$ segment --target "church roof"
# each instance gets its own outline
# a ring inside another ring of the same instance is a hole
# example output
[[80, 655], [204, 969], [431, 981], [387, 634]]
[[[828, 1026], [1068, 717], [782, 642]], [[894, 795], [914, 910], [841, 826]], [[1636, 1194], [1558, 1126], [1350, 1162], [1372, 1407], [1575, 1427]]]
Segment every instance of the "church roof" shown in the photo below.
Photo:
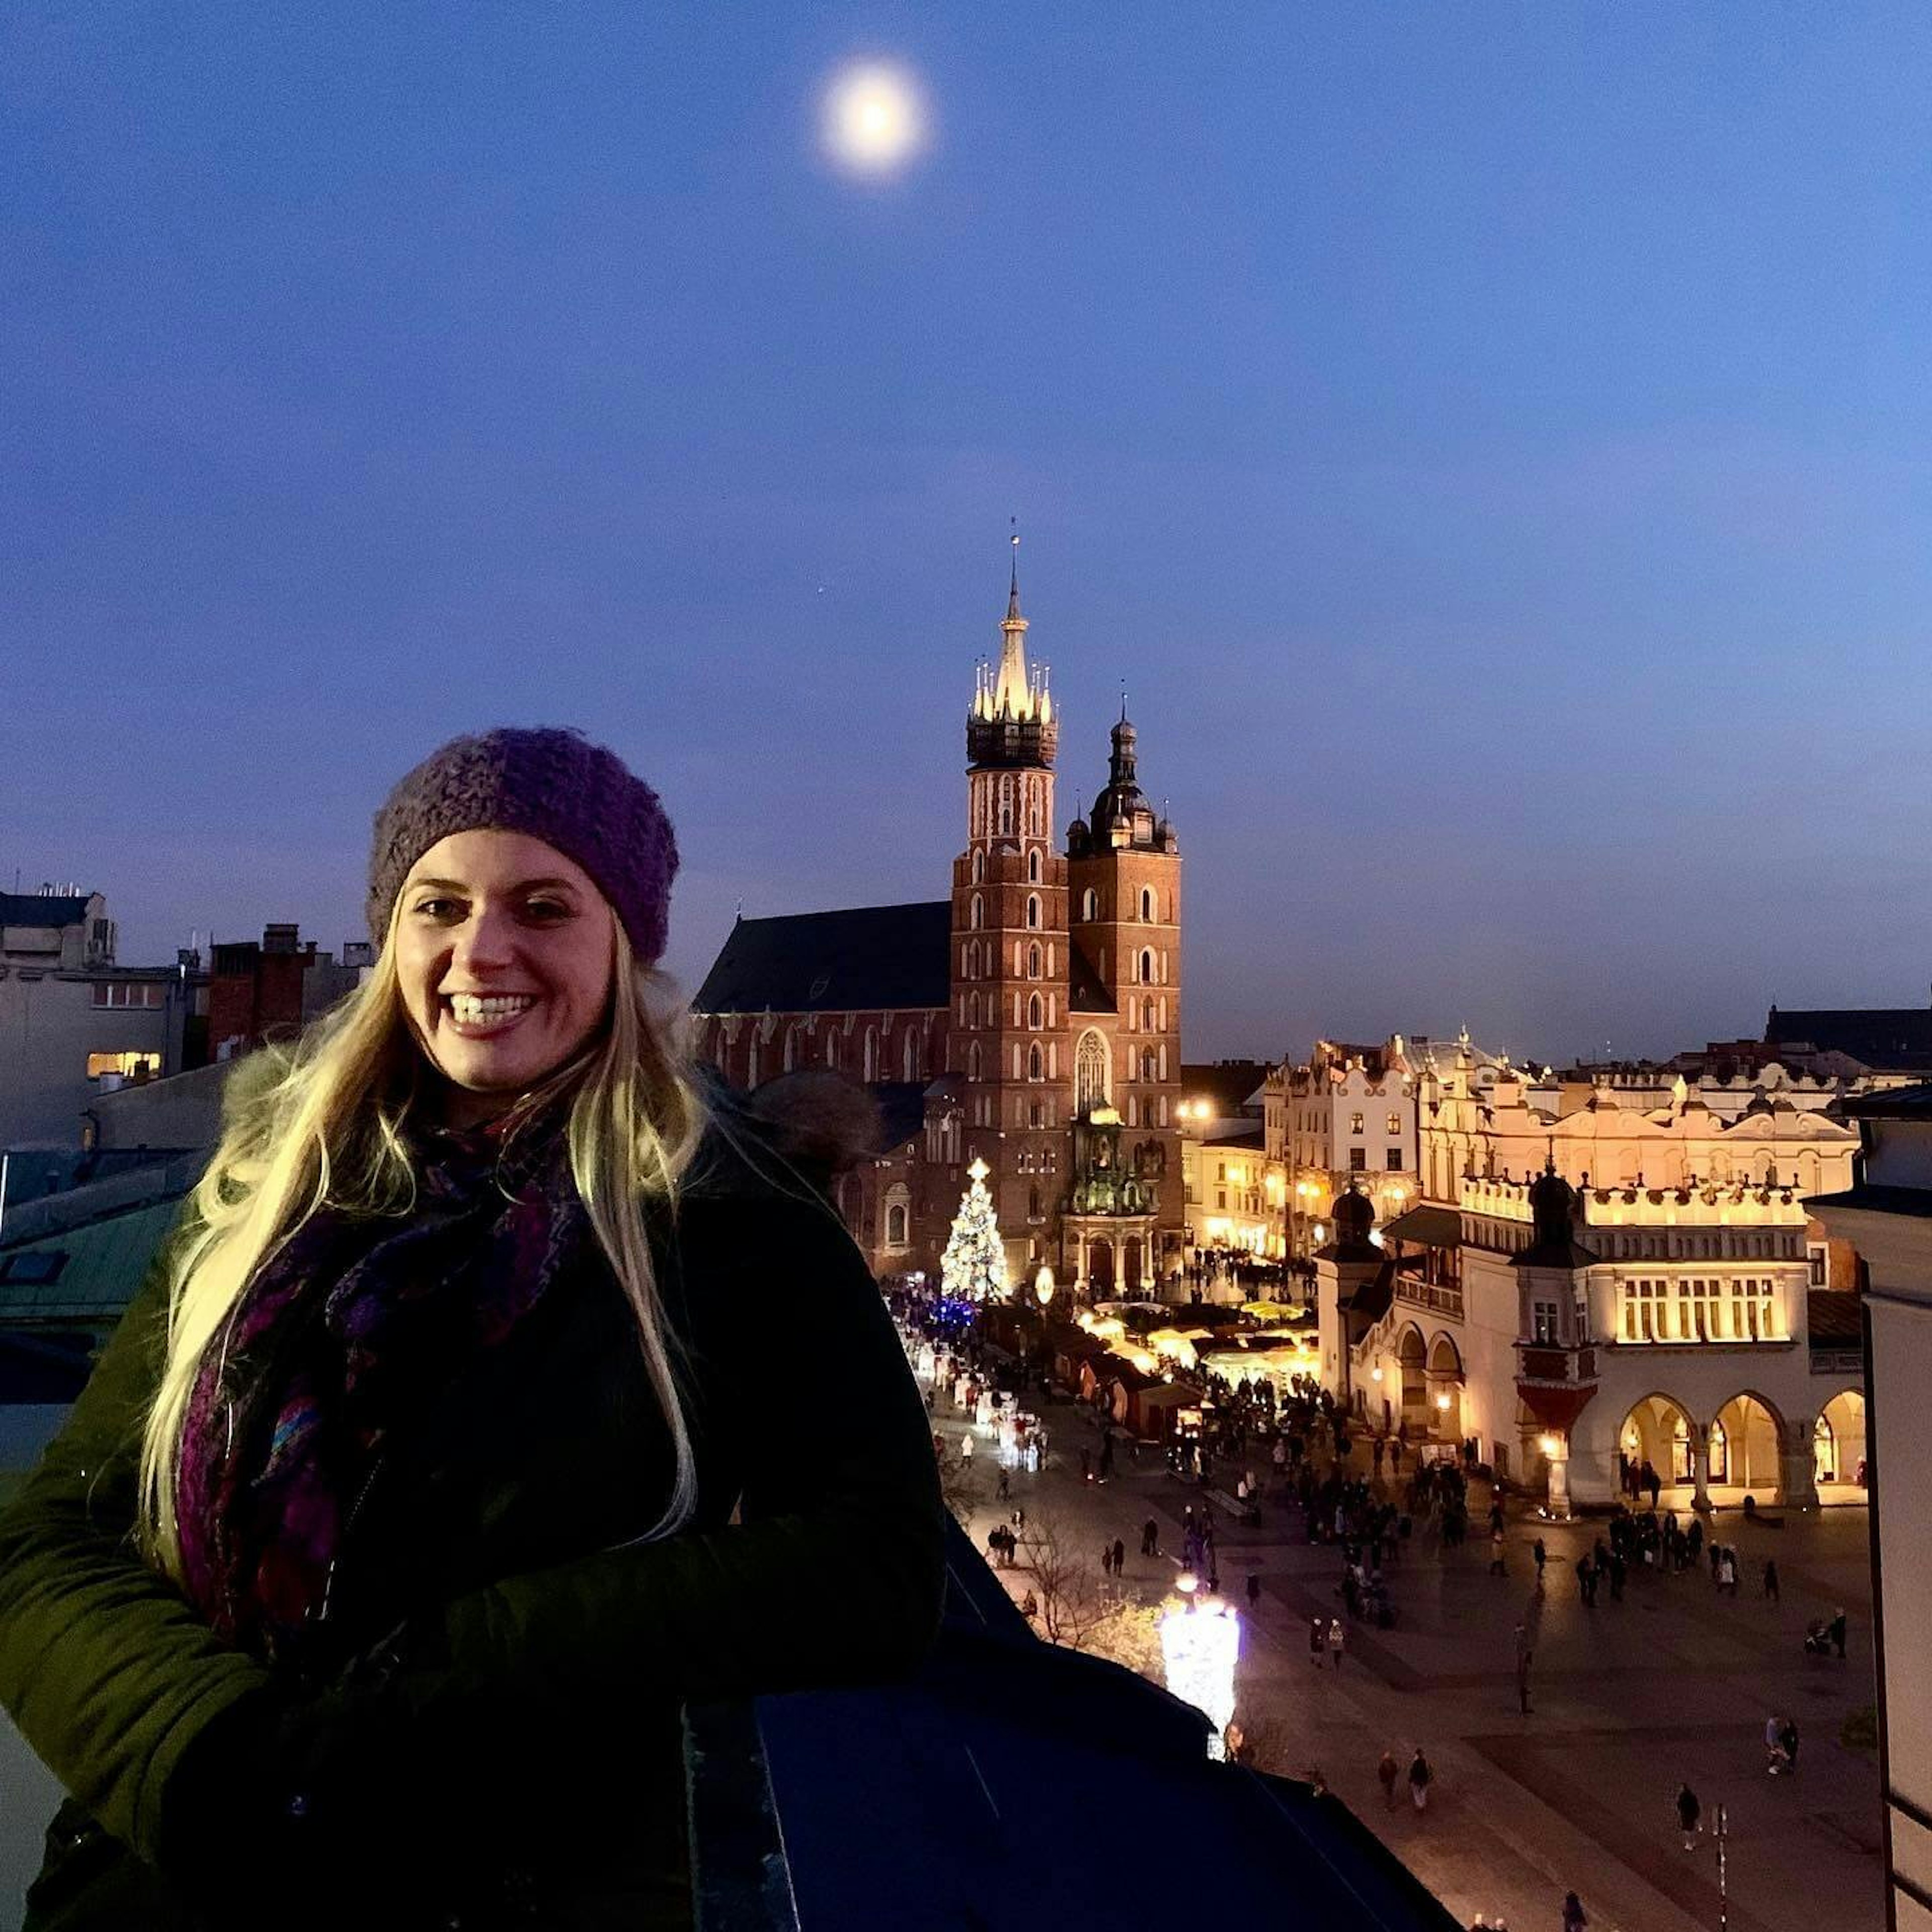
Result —
[[951, 903], [944, 900], [740, 920], [734, 926], [692, 1004], [701, 1013], [846, 1012], [878, 1010], [944, 1010], [948, 1004]]

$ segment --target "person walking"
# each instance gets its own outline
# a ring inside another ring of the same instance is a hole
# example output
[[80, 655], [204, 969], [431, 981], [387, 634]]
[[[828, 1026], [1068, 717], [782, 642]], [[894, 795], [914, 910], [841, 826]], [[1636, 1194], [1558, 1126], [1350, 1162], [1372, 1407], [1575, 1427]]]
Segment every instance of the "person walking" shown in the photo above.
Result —
[[1848, 1627], [1846, 1612], [1841, 1606], [1837, 1609], [1828, 1627], [1828, 1637], [1840, 1660], [1846, 1659]]
[[1780, 1603], [1780, 1582], [1774, 1558], [1767, 1558], [1762, 1567], [1762, 1586], [1763, 1595], [1772, 1605]]
[[1346, 1638], [1343, 1624], [1338, 1617], [1330, 1621], [1327, 1637], [1328, 1647], [1334, 1670], [1338, 1672], [1342, 1665]]
[[1421, 1748], [1418, 1746], [1410, 1765], [1407, 1774], [1413, 1808], [1419, 1814], [1426, 1810], [1429, 1786], [1432, 1780], [1433, 1774]]
[[[945, 1516], [924, 1408], [875, 1280], [826, 1201], [836, 1124], [758, 1111], [691, 1059], [659, 986], [676, 844], [658, 796], [610, 752], [568, 731], [501, 730], [446, 744], [400, 781], [376, 818], [366, 898], [374, 968], [296, 1042], [236, 1061], [220, 1136], [200, 1181], [56, 1437], [0, 1516], [0, 1700], [68, 1790], [27, 1921], [81, 1932], [188, 1924], [302, 1928], [508, 1922], [689, 1924], [680, 1704], [904, 1676], [929, 1648], [945, 1593]], [[801, 1457], [784, 1388], [806, 1354], [832, 1428]]]
[[1251, 1612], [1258, 1610], [1262, 1594], [1262, 1585], [1259, 1572], [1250, 1571], [1246, 1578], [1246, 1592]]
[[1778, 1736], [1779, 1744], [1783, 1752], [1787, 1771], [1795, 1774], [1797, 1767], [1799, 1740], [1798, 1730], [1794, 1718], [1786, 1717], [1780, 1726]]
[[1676, 1806], [1684, 1843], [1684, 1850], [1688, 1852], [1694, 1850], [1697, 1835], [1700, 1829], [1701, 1808], [1699, 1801], [1687, 1782], [1681, 1783]]
[[1116, 1537], [1112, 1546], [1112, 1564], [1114, 1576], [1118, 1578], [1124, 1574], [1126, 1551], [1124, 1539]]
[[1562, 1917], [1562, 1932], [1583, 1932], [1588, 1922], [1577, 1893], [1573, 1890], [1566, 1894]]
[[1377, 1768], [1376, 1775], [1384, 1792], [1386, 1809], [1393, 1809], [1396, 1802], [1396, 1788], [1400, 1771], [1397, 1761], [1392, 1750], [1385, 1749], [1382, 1754]]
[[1322, 1616], [1317, 1615], [1312, 1617], [1310, 1624], [1310, 1650], [1312, 1665], [1318, 1669], [1323, 1660], [1326, 1644], [1326, 1623]]
[[1494, 1576], [1502, 1576], [1506, 1574], [1504, 1556], [1504, 1538], [1502, 1528], [1492, 1528], [1490, 1540], [1491, 1554], [1488, 1574]]
[[1516, 1627], [1514, 1634], [1515, 1668], [1521, 1714], [1530, 1714], [1529, 1688], [1532, 1653], [1531, 1645], [1525, 1626], [1520, 1623]]
[[974, 1454], [975, 1445], [974, 1438], [970, 1426], [962, 1435], [961, 1452], [962, 1461], [970, 1463]]
[[1110, 1541], [1103, 1541], [1101, 1559], [1104, 1576], [1112, 1577], [1113, 1570], [1113, 1546]]
[[1539, 1537], [1534, 1540], [1532, 1553], [1535, 1567], [1537, 1588], [1540, 1592], [1544, 1587], [1547, 1552], [1544, 1540]]

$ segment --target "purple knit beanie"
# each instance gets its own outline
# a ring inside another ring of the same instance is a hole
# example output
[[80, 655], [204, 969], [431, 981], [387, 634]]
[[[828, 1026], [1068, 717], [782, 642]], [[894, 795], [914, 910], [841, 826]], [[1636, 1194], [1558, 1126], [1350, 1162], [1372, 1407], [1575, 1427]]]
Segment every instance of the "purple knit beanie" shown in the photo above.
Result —
[[450, 740], [399, 782], [374, 819], [367, 909], [370, 932], [379, 947], [386, 938], [395, 900], [413, 864], [442, 838], [464, 831], [490, 828], [522, 832], [542, 840], [580, 865], [610, 902], [640, 962], [655, 963], [665, 947], [669, 891], [679, 863], [673, 829], [655, 791], [632, 774], [616, 755], [574, 730], [504, 728]]

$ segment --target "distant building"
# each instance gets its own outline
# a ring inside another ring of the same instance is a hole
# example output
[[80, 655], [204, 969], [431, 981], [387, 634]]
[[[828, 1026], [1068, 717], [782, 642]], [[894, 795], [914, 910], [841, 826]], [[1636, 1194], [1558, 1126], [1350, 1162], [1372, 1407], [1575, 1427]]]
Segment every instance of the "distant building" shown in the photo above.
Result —
[[1884, 1797], [1889, 1924], [1924, 1925], [1932, 1870], [1926, 1855], [1926, 1819], [1932, 1814], [1932, 1686], [1922, 1664], [1932, 1646], [1932, 1594], [1925, 1568], [1932, 1547], [1932, 1455], [1918, 1425], [1932, 1372], [1932, 1084], [1855, 1098], [1844, 1110], [1862, 1136], [1861, 1171], [1852, 1185], [1810, 1198], [1807, 1204], [1834, 1235], [1856, 1246], [1868, 1270], [1862, 1336], [1870, 1402], [1867, 1456], [1871, 1495], [1870, 1536], [1879, 1711], [1880, 1789]]
[[272, 1040], [291, 1039], [355, 988], [374, 960], [367, 942], [350, 942], [340, 964], [331, 952], [319, 952], [315, 940], [302, 941], [296, 923], [267, 924], [261, 941], [224, 942], [214, 946], [208, 1004], [210, 1058], [224, 1060]]
[[1418, 1077], [1423, 1201], [1362, 1238], [1384, 1250], [1384, 1264], [1353, 1283], [1324, 1375], [1371, 1423], [1458, 1443], [1471, 1436], [1501, 1474], [1546, 1486], [1552, 1508], [1616, 1499], [1622, 1456], [1656, 1468], [1666, 1496], [1679, 1508], [1721, 1496], [1808, 1506], [1826, 1498], [1862, 1501], [1856, 1475], [1864, 1460], [1862, 1377], [1844, 1352], [1856, 1292], [1831, 1287], [1826, 1234], [1804, 1207], [1806, 1196], [1848, 1184], [1858, 1136], [1846, 1121], [1766, 1089], [1743, 1107], [1717, 1107], [1680, 1078], [1661, 1106], [1626, 1106], [1610, 1084], [1566, 1088], [1548, 1077], [1478, 1063], [1467, 1046]]
[[47, 889], [37, 894], [0, 894], [0, 1148], [80, 1144], [82, 1112], [100, 1093], [166, 1076], [196, 1061], [208, 990], [196, 954], [184, 951], [171, 965], [130, 968], [116, 962], [116, 928], [101, 894]]
[[1382, 1219], [1399, 1214], [1416, 1198], [1418, 1156], [1415, 1080], [1408, 1048], [1400, 1034], [1373, 1046], [1318, 1040], [1306, 1062], [1282, 1064], [1269, 1076], [1264, 1101], [1267, 1153], [1283, 1172], [1288, 1238], [1292, 1254], [1305, 1258], [1327, 1240], [1335, 1198], [1350, 1189], [1367, 1196]]
[[1058, 848], [1053, 825], [1058, 724], [1043, 671], [1029, 668], [1016, 578], [1010, 596], [998, 667], [982, 666], [967, 722], [968, 844], [952, 862], [950, 897], [938, 902], [739, 922], [693, 1001], [700, 1051], [734, 1084], [748, 1088], [805, 1066], [829, 1067], [879, 1089], [889, 1117], [918, 1129], [894, 1135], [877, 1162], [848, 1174], [836, 1187], [841, 1210], [877, 1270], [935, 1272], [974, 1159], [985, 1160], [1012, 1282], [1031, 1279], [1040, 1265], [1096, 1293], [1178, 1292], [1186, 1222], [1180, 1160], [1180, 861], [1174, 829], [1138, 788], [1136, 730], [1124, 716], [1113, 728], [1108, 782]]
[[1764, 1042], [1784, 1050], [1780, 1057], [1838, 1054], [1858, 1064], [1885, 1085], [1921, 1082], [1932, 1075], [1932, 1008], [1782, 1010], [1774, 1005], [1768, 1010]]
[[1266, 1148], [1263, 1094], [1274, 1070], [1258, 1060], [1235, 1060], [1183, 1066], [1178, 1106], [1190, 1270], [1210, 1299], [1244, 1299], [1242, 1273], [1229, 1271], [1232, 1263], [1278, 1262], [1285, 1253], [1282, 1169]]

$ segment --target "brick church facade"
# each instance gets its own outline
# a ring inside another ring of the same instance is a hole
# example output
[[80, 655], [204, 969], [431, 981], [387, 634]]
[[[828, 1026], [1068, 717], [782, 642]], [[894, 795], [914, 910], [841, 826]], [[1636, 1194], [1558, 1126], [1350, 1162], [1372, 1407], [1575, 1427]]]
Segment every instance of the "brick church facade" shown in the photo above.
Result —
[[1185, 1220], [1178, 1108], [1180, 1093], [1181, 881], [1178, 838], [1138, 789], [1136, 730], [1124, 715], [1113, 728], [1108, 779], [1089, 812], [1055, 841], [1054, 782], [1060, 726], [1044, 672], [1029, 667], [1015, 570], [998, 668], [982, 666], [967, 722], [968, 836], [944, 900], [737, 922], [694, 1002], [699, 1049], [733, 1084], [749, 1089], [788, 1072], [830, 1068], [868, 1085], [879, 1102], [886, 1141], [874, 1158], [838, 1184], [840, 1209], [878, 1273], [934, 1272], [974, 1160], [985, 1160], [1012, 1282], [1031, 1282], [1040, 1266], [1096, 1294], [1178, 1293]]

